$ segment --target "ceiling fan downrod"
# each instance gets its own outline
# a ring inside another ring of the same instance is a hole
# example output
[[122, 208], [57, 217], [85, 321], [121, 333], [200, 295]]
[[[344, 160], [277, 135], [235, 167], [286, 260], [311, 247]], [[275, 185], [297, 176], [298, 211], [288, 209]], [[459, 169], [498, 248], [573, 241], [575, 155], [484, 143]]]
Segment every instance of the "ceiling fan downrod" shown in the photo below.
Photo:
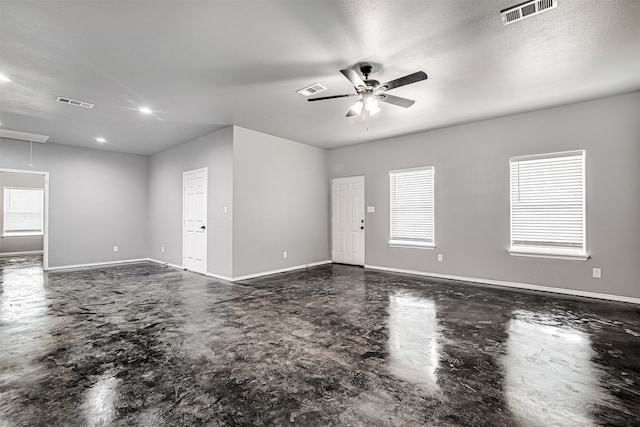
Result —
[[370, 65], [362, 65], [360, 68], [361, 73], [362, 73], [365, 78], [365, 80], [368, 80], [370, 75], [372, 71], [372, 66]]

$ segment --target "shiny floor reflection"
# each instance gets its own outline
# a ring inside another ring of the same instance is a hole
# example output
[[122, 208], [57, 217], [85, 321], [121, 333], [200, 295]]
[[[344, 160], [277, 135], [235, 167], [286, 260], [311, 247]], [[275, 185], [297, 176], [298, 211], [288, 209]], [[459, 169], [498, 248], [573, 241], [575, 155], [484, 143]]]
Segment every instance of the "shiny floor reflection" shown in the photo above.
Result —
[[0, 426], [57, 426], [302, 425], [553, 426], [598, 425], [621, 426], [640, 425], [640, 310], [637, 306], [524, 292], [331, 265], [232, 284], [150, 263], [144, 263], [43, 274], [38, 257], [0, 258]]

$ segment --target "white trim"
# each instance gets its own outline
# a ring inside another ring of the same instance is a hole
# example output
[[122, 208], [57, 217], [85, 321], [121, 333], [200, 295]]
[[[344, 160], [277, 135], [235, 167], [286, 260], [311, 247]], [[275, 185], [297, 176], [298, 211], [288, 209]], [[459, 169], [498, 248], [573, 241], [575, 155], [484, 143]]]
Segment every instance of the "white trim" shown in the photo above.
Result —
[[17, 169], [4, 168], [0, 168], [0, 172], [15, 173], [25, 174], [42, 175], [48, 174], [48, 172], [42, 171], [23, 170]]
[[564, 151], [562, 152], [548, 153], [532, 155], [525, 155], [512, 157], [508, 160], [511, 162], [514, 161], [533, 160], [537, 160], [554, 158], [559, 157], [568, 157], [573, 156], [584, 155], [585, 150], [582, 149], [578, 150]]
[[148, 261], [148, 258], [140, 258], [138, 259], [131, 259], [115, 261], [100, 262], [80, 264], [68, 265], [57, 266], [49, 267], [47, 271], [61, 270], [76, 269], [94, 267], [112, 265], [126, 264], [140, 262]]
[[221, 280], [232, 282], [233, 280], [233, 278], [231, 277], [217, 274], [208, 272], [204, 272], [206, 273], [201, 273], [201, 274]]
[[45, 233], [41, 232], [11, 232], [7, 233], [2, 233], [2, 238], [24, 237], [43, 237]]
[[427, 272], [412, 270], [401, 269], [371, 265], [365, 265], [365, 268], [391, 272], [431, 277], [477, 283], [496, 286], [514, 288], [576, 296], [600, 299], [637, 304], [640, 304], [640, 298], [616, 295], [569, 289], [524, 283], [487, 279]]
[[286, 272], [322, 265], [329, 264], [333, 262], [330, 260], [326, 260], [322, 261], [316, 262], [311, 263], [298, 265], [281, 269], [256, 273], [235, 277], [232, 278], [231, 281], [238, 281], [270, 275]]
[[186, 269], [182, 266], [150, 258], [147, 258], [148, 261], [166, 266], [182, 270], [191, 272], [192, 273], [201, 274], [219, 279], [227, 281], [231, 281], [233, 278], [226, 276], [208, 272], [200, 273]]
[[176, 264], [174, 264], [167, 262], [158, 260], [151, 258], [146, 258], [146, 262], [147, 261], [155, 263], [174, 268], [182, 270], [186, 270], [184, 267]]
[[389, 247], [405, 248], [422, 249], [427, 249], [431, 250], [435, 249], [436, 245], [432, 243], [422, 242], [415, 242], [407, 241], [393, 240], [388, 242]]
[[585, 261], [591, 258], [586, 254], [570, 254], [534, 252], [529, 252], [522, 250], [509, 249], [508, 251], [511, 256], [530, 257], [540, 258], [557, 259], [570, 260]]
[[28, 251], [14, 252], [0, 253], [0, 257], [17, 256], [24, 255], [28, 255], [43, 254], [43, 250], [40, 250], [36, 251]]
[[[405, 168], [401, 169], [389, 170], [388, 172], [390, 176], [393, 173], [403, 172], [422, 171], [420, 170], [434, 169], [434, 168], [434, 166], [418, 166], [420, 167]], [[435, 170], [434, 170], [434, 174], [435, 174]]]
[[281, 269], [256, 273], [235, 277], [231, 277], [208, 272], [203, 273], [187, 270], [181, 266], [157, 260], [148, 257], [146, 260], [152, 262], [187, 271], [197, 274], [201, 274], [223, 280], [232, 282], [265, 276], [297, 270], [321, 265], [330, 264], [333, 262], [328, 260], [300, 265], [285, 268]]

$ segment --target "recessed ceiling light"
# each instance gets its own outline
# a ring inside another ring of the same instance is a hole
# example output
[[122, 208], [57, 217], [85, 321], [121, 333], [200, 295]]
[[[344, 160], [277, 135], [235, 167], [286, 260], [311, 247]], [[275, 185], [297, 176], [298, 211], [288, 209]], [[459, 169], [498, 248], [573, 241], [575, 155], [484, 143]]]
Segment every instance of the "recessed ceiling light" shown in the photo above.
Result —
[[138, 109], [140, 113], [148, 115], [153, 113], [153, 112], [149, 107], [143, 106]]
[[4, 74], [0, 73], [0, 82], [10, 82], [12, 81], [9, 77]]
[[102, 137], [96, 137], [95, 140], [100, 143], [105, 143], [106, 141], [106, 139]]

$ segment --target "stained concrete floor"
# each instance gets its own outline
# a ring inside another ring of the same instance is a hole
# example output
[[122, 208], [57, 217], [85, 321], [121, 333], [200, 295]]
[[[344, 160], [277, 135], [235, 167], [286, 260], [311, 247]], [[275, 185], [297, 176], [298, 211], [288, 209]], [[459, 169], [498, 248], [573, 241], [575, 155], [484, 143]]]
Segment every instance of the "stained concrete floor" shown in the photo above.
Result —
[[516, 291], [331, 265], [232, 284], [151, 263], [143, 263], [43, 274], [39, 257], [0, 258], [0, 426], [82, 426], [115, 425], [166, 426], [193, 425], [328, 425], [539, 426], [640, 425], [640, 310], [639, 306]]

